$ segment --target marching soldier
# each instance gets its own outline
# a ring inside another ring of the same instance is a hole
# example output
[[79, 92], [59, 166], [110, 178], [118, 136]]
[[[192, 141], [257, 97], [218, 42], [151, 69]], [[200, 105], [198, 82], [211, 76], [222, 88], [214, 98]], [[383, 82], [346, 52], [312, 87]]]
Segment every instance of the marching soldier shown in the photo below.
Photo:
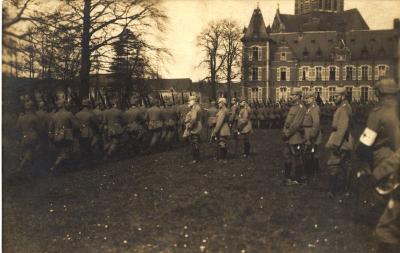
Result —
[[146, 111], [145, 119], [147, 123], [148, 131], [149, 129], [150, 139], [149, 150], [151, 150], [155, 148], [161, 141], [161, 139], [163, 124], [162, 112], [159, 104], [160, 102], [153, 99], [150, 100], [152, 101], [149, 101], [152, 106]]
[[[292, 105], [289, 110], [287, 118], [286, 118], [283, 130], [283, 139], [286, 143], [285, 156], [286, 156], [285, 163], [285, 168], [284, 173], [286, 180], [286, 184], [289, 185], [298, 184], [300, 180], [302, 180], [303, 167], [302, 158], [304, 139], [302, 131], [302, 125], [306, 111], [305, 107], [302, 101], [302, 91], [298, 88], [293, 88], [290, 98]], [[294, 176], [292, 175], [294, 172]]]
[[92, 148], [96, 143], [95, 137], [97, 136], [99, 121], [97, 117], [90, 108], [90, 99], [86, 99], [82, 101], [82, 110], [77, 113], [76, 117], [79, 121], [81, 125], [80, 130], [79, 144], [80, 148], [81, 156], [84, 160], [88, 159], [89, 160], [92, 154]]
[[69, 159], [73, 150], [74, 130], [80, 129], [80, 123], [76, 118], [71, 112], [66, 110], [66, 100], [64, 94], [57, 94], [57, 99], [56, 104], [59, 110], [53, 114], [50, 126], [50, 134], [55, 145], [56, 150], [57, 154], [56, 159], [53, 165], [49, 170], [55, 170], [60, 167], [63, 163]]
[[335, 113], [334, 113], [331, 127], [332, 131], [325, 147], [330, 150], [330, 156], [327, 163], [330, 176], [329, 183], [329, 195], [333, 197], [337, 194], [340, 189], [344, 186], [344, 190], [348, 190], [349, 176], [350, 172], [349, 163], [351, 153], [354, 145], [353, 138], [350, 132], [352, 113], [352, 109], [347, 99], [346, 93], [346, 89], [342, 87], [337, 87], [334, 94], [334, 100], [337, 107]]
[[228, 122], [229, 122], [229, 113], [225, 103], [227, 103], [225, 98], [219, 98], [218, 103], [219, 109], [216, 116], [216, 125], [211, 135], [212, 139], [216, 139], [218, 146], [218, 155], [217, 157], [220, 162], [226, 163], [227, 161], [227, 140], [230, 135], [230, 130]]
[[192, 163], [196, 163], [200, 161], [200, 153], [198, 145], [199, 145], [200, 134], [202, 129], [201, 118], [201, 109], [197, 102], [197, 97], [193, 96], [189, 96], [189, 102], [190, 111], [186, 114], [185, 121], [185, 125], [186, 127], [183, 136], [184, 139], [189, 138], [191, 143], [192, 149]]
[[134, 142], [132, 144], [137, 147], [141, 144], [143, 144], [143, 139], [145, 131], [144, 123], [145, 119], [145, 111], [140, 105], [140, 101], [137, 99], [135, 99], [132, 104], [132, 105], [124, 114], [125, 121], [127, 125], [126, 129], [130, 139], [130, 140]]
[[[391, 160], [385, 161], [391, 157], [400, 147], [400, 137], [399, 102], [396, 96], [400, 89], [393, 79], [383, 79], [376, 84], [375, 92], [380, 102], [370, 113], [367, 121], [367, 125], [359, 140], [356, 151], [360, 158], [369, 163], [373, 169], [373, 177], [379, 182], [385, 181], [388, 178], [398, 176], [398, 168], [394, 170], [385, 170], [386, 166], [382, 166], [383, 161], [390, 164]], [[400, 233], [399, 227], [400, 217], [398, 190], [396, 194], [392, 194], [391, 199], [388, 203], [384, 213], [381, 217], [376, 228], [376, 234], [382, 243], [384, 248], [399, 243]], [[384, 195], [390, 193], [378, 188], [378, 192]]]
[[252, 131], [252, 126], [250, 118], [251, 112], [250, 108], [245, 100], [242, 100], [240, 104], [240, 110], [238, 120], [238, 126], [237, 124], [239, 134], [241, 137], [242, 135], [244, 152], [243, 157], [247, 158], [250, 154], [250, 146], [249, 135]]
[[107, 142], [104, 147], [106, 154], [105, 159], [109, 158], [121, 144], [122, 137], [124, 133], [124, 127], [123, 112], [118, 107], [118, 102], [116, 98], [114, 98], [111, 101], [112, 108], [108, 109], [103, 112], [103, 124], [107, 139]]
[[164, 142], [165, 143], [167, 147], [172, 147], [171, 146], [174, 142], [175, 139], [176, 141], [177, 129], [178, 117], [178, 113], [174, 105], [173, 106], [173, 101], [168, 101], [167, 103], [167, 107], [164, 109], [162, 114], [164, 123], [164, 129], [165, 133]]
[[21, 102], [23, 102], [24, 108], [24, 112], [19, 115], [16, 126], [22, 135], [21, 141], [23, 152], [22, 159], [19, 166], [18, 173], [28, 166], [32, 166], [34, 154], [37, 150], [39, 145], [39, 138], [41, 134], [41, 123], [40, 119], [34, 111], [34, 104], [32, 98], [26, 95], [21, 97]]
[[98, 124], [97, 130], [98, 130], [95, 134], [93, 141], [94, 149], [96, 153], [102, 153], [104, 150], [104, 144], [107, 138], [104, 130], [103, 119], [104, 106], [99, 102], [96, 102], [94, 110], [93, 108], [93, 112], [97, 119], [96, 119], [99, 125]]
[[305, 98], [306, 112], [303, 122], [303, 125], [305, 137], [304, 162], [305, 171], [308, 177], [315, 176], [319, 169], [319, 159], [318, 155], [319, 147], [322, 141], [322, 137], [320, 127], [320, 109], [318, 105], [315, 100], [315, 92], [306, 92]]

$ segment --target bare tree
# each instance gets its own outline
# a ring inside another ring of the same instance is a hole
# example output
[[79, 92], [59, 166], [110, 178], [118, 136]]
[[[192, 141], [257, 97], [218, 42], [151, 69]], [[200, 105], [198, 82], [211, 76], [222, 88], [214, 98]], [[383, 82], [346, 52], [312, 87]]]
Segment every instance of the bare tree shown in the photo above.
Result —
[[200, 47], [204, 54], [205, 58], [200, 64], [201, 65], [205, 64], [208, 68], [209, 72], [209, 76], [206, 78], [209, 78], [212, 86], [212, 97], [215, 101], [216, 97], [216, 84], [218, 80], [220, 72], [224, 64], [225, 60], [225, 54], [223, 51], [223, 41], [224, 27], [222, 22], [211, 21], [202, 31], [197, 38], [197, 46]]
[[224, 54], [225, 62], [222, 69], [225, 76], [228, 87], [228, 99], [229, 105], [231, 98], [231, 86], [232, 80], [237, 78], [240, 74], [240, 70], [241, 40], [241, 33], [239, 25], [233, 20], [225, 19], [221, 21], [223, 29], [223, 33], [222, 34], [223, 38], [222, 42], [222, 46]]
[[91, 62], [94, 51], [100, 52], [114, 43], [123, 31], [130, 27], [134, 32], [145, 33], [151, 30], [150, 28], [154, 28], [159, 31], [164, 31], [165, 28], [164, 23], [167, 18], [160, 6], [160, 0], [69, 0], [65, 0], [66, 3], [81, 20], [77, 25], [82, 25], [81, 50], [80, 81], [81, 82], [80, 89], [81, 96], [87, 96], [89, 89], [89, 76], [91, 69]]

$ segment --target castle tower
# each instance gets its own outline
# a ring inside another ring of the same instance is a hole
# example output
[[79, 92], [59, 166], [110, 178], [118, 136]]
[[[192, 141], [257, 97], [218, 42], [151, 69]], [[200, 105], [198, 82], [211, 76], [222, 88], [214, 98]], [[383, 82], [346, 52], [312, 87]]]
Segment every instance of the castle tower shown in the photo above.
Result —
[[295, 15], [299, 15], [307, 13], [314, 11], [338, 12], [343, 12], [344, 8], [344, 0], [295, 0]]

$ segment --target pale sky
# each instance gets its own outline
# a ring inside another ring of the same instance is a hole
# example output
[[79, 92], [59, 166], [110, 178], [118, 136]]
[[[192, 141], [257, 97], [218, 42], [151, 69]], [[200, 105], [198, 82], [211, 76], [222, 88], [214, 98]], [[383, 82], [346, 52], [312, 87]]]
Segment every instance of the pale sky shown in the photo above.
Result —
[[[294, 14], [294, 4], [295, 0], [202, 0], [166, 0], [164, 4], [169, 18], [169, 28], [165, 36], [164, 45], [169, 48], [173, 56], [172, 62], [165, 67], [169, 70], [161, 75], [165, 78], [191, 78], [193, 82], [203, 78], [207, 75], [205, 69], [195, 68], [202, 59], [201, 51], [196, 46], [196, 36], [200, 33], [202, 29], [209, 21], [222, 18], [231, 18], [236, 20], [241, 27], [248, 26], [252, 13], [258, 2], [264, 18], [265, 25], [272, 24], [273, 19], [279, 2], [280, 12], [286, 14]], [[358, 9], [371, 29], [389, 29], [393, 28], [393, 18], [400, 18], [400, 0], [345, 0], [345, 10], [354, 8]]]

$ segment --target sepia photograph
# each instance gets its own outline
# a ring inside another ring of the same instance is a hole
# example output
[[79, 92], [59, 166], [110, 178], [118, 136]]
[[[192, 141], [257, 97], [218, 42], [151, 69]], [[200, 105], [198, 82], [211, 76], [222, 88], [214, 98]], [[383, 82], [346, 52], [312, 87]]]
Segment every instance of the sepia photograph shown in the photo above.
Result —
[[2, 4], [1, 151], [1, 252], [9, 253], [314, 253], [400, 253], [400, 0], [2, 0]]

